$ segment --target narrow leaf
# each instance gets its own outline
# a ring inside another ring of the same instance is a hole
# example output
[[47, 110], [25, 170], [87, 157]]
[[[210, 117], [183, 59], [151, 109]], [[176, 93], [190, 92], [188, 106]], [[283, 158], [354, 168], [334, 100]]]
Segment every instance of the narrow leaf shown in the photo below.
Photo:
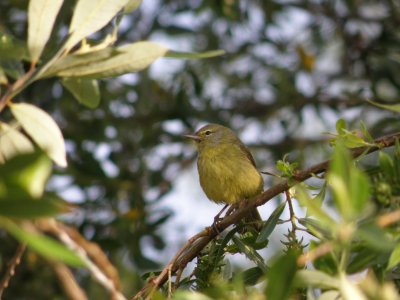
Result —
[[7, 160], [18, 154], [33, 152], [34, 148], [30, 140], [24, 135], [15, 128], [5, 123], [0, 122], [0, 163], [4, 163]]
[[181, 52], [170, 50], [165, 54], [165, 57], [171, 58], [190, 59], [197, 59], [210, 58], [220, 56], [225, 54], [225, 50], [216, 50], [199, 53], [191, 52]]
[[115, 0], [111, 1], [107, 0], [99, 0], [95, 1], [91, 0], [78, 0], [77, 4], [75, 8], [69, 30], [70, 36], [65, 45], [65, 47], [68, 51], [80, 41], [88, 36], [104, 27], [112, 18], [128, 4], [129, 0]]
[[338, 288], [340, 283], [338, 279], [318, 270], [310, 270], [304, 269], [306, 270], [300, 270], [296, 273], [294, 285], [302, 288], [311, 287], [325, 289], [334, 289]]
[[369, 247], [365, 247], [365, 245], [363, 245], [361, 250], [356, 252], [353, 251], [352, 256], [350, 262], [347, 267], [346, 271], [348, 274], [352, 274], [360, 272], [367, 269], [375, 264], [380, 260], [378, 256], [380, 254], [373, 250]]
[[0, 177], [0, 186], [4, 186], [0, 190], [0, 198], [7, 199], [40, 198], [44, 192], [45, 186], [51, 172], [52, 164], [48, 157], [41, 152], [35, 152], [27, 154], [21, 154], [10, 159], [0, 166], [0, 174], [7, 174], [7, 176]]
[[351, 176], [349, 184], [349, 192], [351, 200], [349, 204], [353, 207], [354, 214], [359, 215], [363, 210], [368, 201], [370, 194], [370, 186], [368, 178], [364, 173], [359, 170], [353, 165], [350, 171]]
[[264, 274], [263, 270], [261, 268], [257, 267], [253, 267], [243, 272], [241, 275], [246, 286], [247, 285], [254, 285], [258, 283], [260, 279]]
[[285, 208], [286, 202], [283, 202], [278, 206], [270, 216], [263, 226], [259, 235], [256, 241], [257, 243], [261, 243], [267, 240], [274, 229], [275, 228], [280, 216]]
[[382, 104], [369, 100], [367, 100], [369, 103], [376, 106], [384, 109], [389, 110], [396, 112], [400, 112], [400, 103], [394, 104]]
[[[5, 33], [5, 30], [0, 30], [0, 62], [2, 63], [8, 60], [14, 61], [29, 60], [29, 52], [27, 48], [26, 42], [18, 39], [9, 33]], [[22, 67], [22, 71], [24, 71], [23, 69]]]
[[339, 119], [336, 123], [336, 130], [339, 135], [343, 132], [344, 129], [346, 129], [346, 123], [344, 119]]
[[256, 264], [263, 272], [267, 272], [267, 267], [265, 264], [263, 259], [254, 248], [251, 247], [242, 242], [238, 237], [234, 235], [232, 238], [232, 240], [242, 253], [244, 253], [247, 258], [256, 263]]
[[341, 274], [339, 279], [340, 285], [340, 291], [343, 298], [343, 300], [367, 300], [367, 297], [363, 294], [358, 286], [349, 280], [345, 274]]
[[39, 59], [46, 44], [50, 36], [57, 15], [61, 7], [63, 0], [30, 0], [28, 10], [28, 46], [30, 54], [31, 60], [35, 62]]
[[0, 84], [3, 85], [7, 84], [8, 82], [7, 76], [6, 75], [3, 69], [3, 68], [0, 67]]
[[100, 93], [97, 81], [93, 79], [71, 78], [66, 78], [61, 81], [62, 85], [68, 89], [74, 96], [78, 101], [80, 103], [90, 108], [96, 108], [100, 101]]
[[307, 192], [303, 187], [299, 185], [300, 186], [296, 186], [296, 197], [301, 205], [307, 208], [307, 216], [314, 216], [320, 223], [320, 224], [325, 226], [329, 231], [334, 230], [336, 224], [332, 217], [326, 212], [321, 208], [321, 203], [320, 205], [319, 201], [314, 201], [314, 198], [311, 198]]
[[398, 243], [391, 254], [389, 260], [387, 268], [388, 270], [391, 269], [396, 266], [400, 263], [400, 243]]
[[80, 257], [71, 250], [67, 248], [62, 244], [46, 236], [29, 231], [27, 231], [19, 226], [15, 223], [10, 220], [4, 218], [0, 218], [0, 223], [7, 231], [20, 241], [27, 244], [27, 246], [31, 248], [35, 251], [44, 256], [51, 259], [64, 262], [72, 266], [85, 266], [80, 258]]
[[353, 199], [351, 199], [349, 184], [351, 180], [350, 172], [351, 168], [352, 161], [350, 155], [347, 150], [341, 142], [335, 145], [335, 150], [332, 156], [332, 160], [329, 166], [328, 175], [327, 174], [328, 183], [332, 190], [334, 197], [333, 196], [334, 202], [338, 210], [344, 219], [351, 219], [354, 214], [354, 210], [353, 210], [351, 205], [349, 205]]
[[337, 300], [342, 299], [340, 295], [339, 291], [335, 290], [330, 290], [325, 292], [324, 292], [316, 299], [321, 300]]
[[355, 234], [355, 236], [359, 237], [366, 242], [369, 247], [378, 251], [383, 252], [387, 252], [391, 251], [394, 247], [394, 243], [387, 235], [385, 231], [374, 223], [366, 223], [361, 225]]
[[[178, 300], [213, 300], [213, 298], [211, 298], [206, 295], [199, 292], [188, 290], [184, 290], [178, 289], [174, 294], [174, 295], [173, 299]], [[163, 296], [155, 294], [155, 297], [153, 294], [154, 299], [158, 300], [165, 299], [165, 296]]]
[[14, 117], [16, 118], [23, 128], [39, 146], [54, 162], [63, 167], [67, 166], [66, 157], [65, 143], [61, 132], [58, 126], [49, 114], [37, 107], [33, 105], [25, 103], [11, 104], [10, 108]]
[[142, 1], [143, 0], [129, 0], [127, 4], [125, 5], [124, 10], [124, 14], [128, 14], [132, 12], [138, 8], [141, 5]]
[[0, 215], [6, 217], [16, 219], [30, 219], [47, 217], [51, 217], [59, 214], [66, 211], [66, 207], [62, 202], [55, 198], [49, 197], [44, 197], [40, 199], [36, 199], [30, 198], [25, 195], [24, 198], [11, 199], [7, 197], [6, 199], [0, 199]]
[[64, 70], [60, 70], [56, 75], [63, 77], [74, 77], [97, 78], [101, 78], [118, 76], [127, 73], [140, 71], [148, 66], [157, 59], [163, 56], [168, 50], [160, 45], [152, 42], [138, 42], [117, 48], [108, 59], [105, 59], [101, 61], [90, 62], [84, 65], [69, 68]]
[[297, 257], [294, 252], [288, 252], [288, 253], [278, 258], [272, 265], [268, 273], [268, 282], [266, 290], [267, 299], [281, 300], [285, 300], [290, 297], [295, 276], [297, 269], [296, 261]]
[[110, 47], [106, 47], [106, 48], [82, 54], [77, 54], [75, 53], [66, 55], [58, 60], [47, 69], [40, 77], [48, 77], [53, 76], [61, 71], [65, 71], [69, 69], [80, 67], [87, 67], [92, 64], [95, 64], [110, 58], [112, 56], [117, 52], [114, 48]]
[[325, 225], [324, 227], [318, 220], [311, 218], [299, 218], [299, 223], [306, 227], [309, 230], [315, 235], [316, 235], [321, 238], [325, 238], [329, 239], [333, 237], [332, 236], [330, 229], [327, 229]]
[[[24, 70], [22, 62], [15, 59], [8, 59], [6, 60], [4, 59], [0, 60], [0, 65], [6, 75], [14, 79], [17, 79], [22, 77], [24, 73]], [[9, 50], [12, 51], [14, 50]]]
[[374, 140], [367, 128], [367, 127], [363, 121], [360, 121], [360, 129], [367, 142], [372, 143], [370, 144], [374, 143]]
[[382, 151], [380, 151], [379, 154], [379, 165], [383, 173], [386, 174], [391, 177], [395, 177], [396, 176], [395, 171], [393, 159], [386, 153]]

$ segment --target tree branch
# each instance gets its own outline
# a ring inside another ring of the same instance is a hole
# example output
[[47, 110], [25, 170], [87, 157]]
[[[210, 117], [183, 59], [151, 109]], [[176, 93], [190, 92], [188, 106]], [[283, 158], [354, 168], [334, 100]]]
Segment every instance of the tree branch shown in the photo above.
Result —
[[8, 286], [10, 280], [15, 273], [15, 270], [18, 265], [19, 264], [24, 253], [26, 248], [26, 244], [20, 243], [22, 244], [19, 244], [17, 249], [13, 257], [9, 263], [6, 271], [0, 283], [0, 299], [2, 299], [2, 295], [4, 291]]
[[[151, 294], [159, 287], [167, 281], [169, 272], [174, 275], [180, 269], [184, 268], [188, 263], [196, 257], [205, 246], [221, 232], [230, 226], [237, 223], [253, 209], [264, 204], [281, 193], [288, 190], [297, 183], [305, 181], [314, 175], [325, 172], [328, 168], [330, 160], [327, 160], [302, 171], [297, 171], [291, 180], [285, 180], [271, 187], [258, 196], [252, 201], [248, 202], [247, 205], [235, 211], [231, 214], [224, 217], [221, 221], [206, 228], [194, 236], [184, 245], [156, 278], [150, 279], [146, 285], [132, 298], [132, 300], [139, 299], [143, 297], [147, 299], [151, 299]], [[351, 149], [352, 156], [356, 158], [364, 154], [368, 154], [387, 147], [393, 146], [400, 137], [400, 132], [379, 138], [374, 141], [375, 146], [369, 147], [360, 147]]]

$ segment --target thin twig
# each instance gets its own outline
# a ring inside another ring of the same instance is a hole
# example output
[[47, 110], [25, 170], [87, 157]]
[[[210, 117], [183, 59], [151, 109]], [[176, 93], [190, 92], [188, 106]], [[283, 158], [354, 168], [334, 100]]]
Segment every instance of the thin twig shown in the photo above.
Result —
[[174, 290], [176, 290], [179, 286], [180, 279], [182, 275], [184, 268], [179, 268], [177, 272], [176, 271], [176, 276], [174, 284]]
[[318, 258], [330, 252], [333, 248], [333, 244], [330, 242], [326, 242], [311, 250], [299, 256], [297, 260], [297, 264], [300, 268], [304, 266], [308, 263], [313, 261]]
[[171, 268], [169, 268], [168, 271], [168, 297], [169, 299], [172, 298], [172, 279]]
[[35, 72], [35, 67], [31, 65], [31, 67], [27, 73], [26, 73], [20, 78], [13, 83], [7, 90], [0, 100], [0, 113], [4, 108], [5, 106], [9, 104], [13, 96], [18, 91], [27, 83], [29, 82]]
[[14, 255], [8, 264], [8, 266], [3, 278], [0, 283], [0, 300], [2, 299], [2, 295], [5, 289], [7, 288], [12, 277], [15, 274], [15, 270], [18, 264], [20, 263], [22, 255], [24, 254], [26, 247], [26, 245], [22, 243], [21, 242], [18, 246]]
[[287, 201], [289, 208], [290, 217], [290, 221], [292, 225], [292, 232], [295, 232], [297, 228], [297, 226], [295, 222], [296, 218], [296, 216], [294, 212], [293, 205], [291, 199], [291, 198], [289, 190], [286, 190], [285, 193]]
[[88, 298], [83, 289], [79, 286], [74, 277], [71, 271], [65, 264], [58, 262], [50, 262], [53, 269], [56, 274], [62, 288], [69, 299], [74, 300], [87, 300]]
[[397, 209], [397, 210], [390, 212], [380, 216], [377, 218], [377, 222], [378, 226], [382, 227], [386, 227], [400, 221], [400, 209]]

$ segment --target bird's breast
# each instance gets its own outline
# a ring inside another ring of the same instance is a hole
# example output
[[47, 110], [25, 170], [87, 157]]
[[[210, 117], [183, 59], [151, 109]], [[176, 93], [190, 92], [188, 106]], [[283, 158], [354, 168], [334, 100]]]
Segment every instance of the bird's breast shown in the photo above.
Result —
[[250, 198], [255, 196], [262, 192], [263, 188], [263, 180], [259, 172], [245, 155], [239, 152], [235, 153], [232, 152], [233, 149], [225, 149], [225, 151], [213, 151], [200, 154], [198, 160], [198, 170], [200, 179], [200, 183], [207, 197], [215, 202], [232, 204], [246, 198]]

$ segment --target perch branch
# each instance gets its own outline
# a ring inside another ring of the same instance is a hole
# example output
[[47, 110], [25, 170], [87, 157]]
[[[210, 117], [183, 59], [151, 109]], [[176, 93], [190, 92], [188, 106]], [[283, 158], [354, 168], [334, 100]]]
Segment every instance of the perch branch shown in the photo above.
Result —
[[[231, 225], [236, 224], [253, 209], [264, 204], [281, 193], [286, 191], [297, 183], [302, 182], [317, 174], [323, 173], [327, 170], [330, 161], [327, 160], [302, 171], [297, 171], [291, 180], [285, 180], [271, 187], [255, 198], [254, 201], [250, 201], [247, 205], [235, 211], [231, 214], [225, 217], [217, 223], [205, 229], [192, 238], [184, 245], [156, 278], [150, 279], [146, 285], [132, 298], [132, 300], [145, 298], [150, 299], [155, 290], [167, 281], [169, 272], [173, 275], [180, 269], [184, 268], [187, 264], [197, 256], [205, 246], [221, 232]], [[400, 132], [379, 138], [374, 141], [375, 146], [352, 148], [351, 152], [354, 159], [364, 154], [368, 154], [387, 147], [393, 146], [400, 137]]]

